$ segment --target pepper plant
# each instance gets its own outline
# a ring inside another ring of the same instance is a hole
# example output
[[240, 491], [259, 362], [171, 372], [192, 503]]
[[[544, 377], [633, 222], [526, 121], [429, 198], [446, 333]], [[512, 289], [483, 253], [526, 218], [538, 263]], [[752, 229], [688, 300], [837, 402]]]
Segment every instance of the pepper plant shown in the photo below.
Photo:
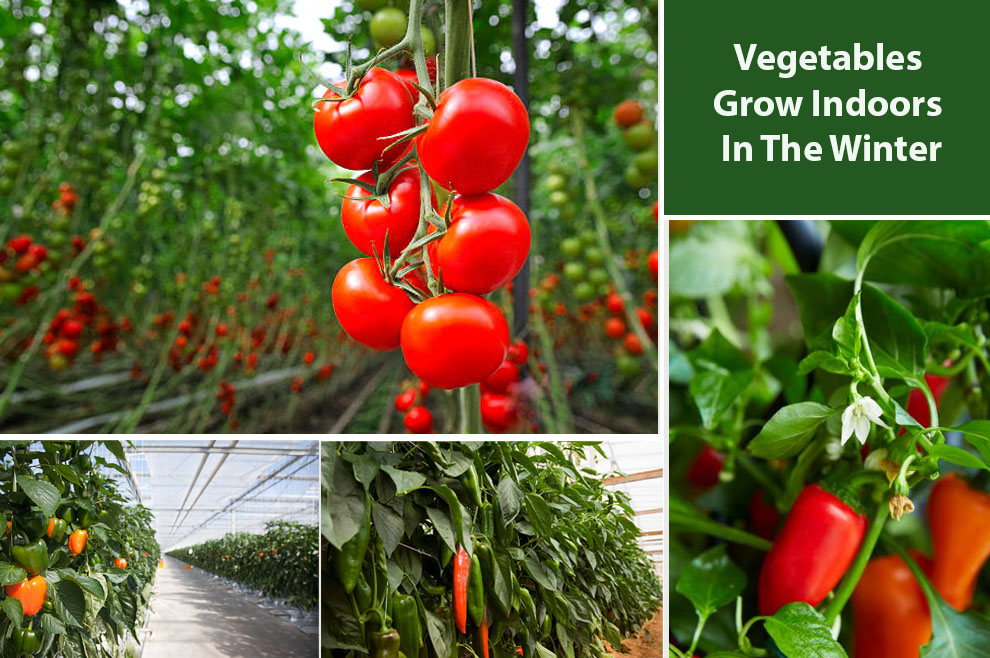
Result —
[[504, 656], [521, 650], [523, 656], [599, 657], [605, 655], [604, 641], [617, 648], [623, 637], [634, 633], [659, 609], [660, 583], [654, 563], [637, 544], [638, 532], [626, 494], [605, 488], [597, 472], [576, 466], [588, 449], [601, 450], [600, 443], [527, 442], [441, 443], [424, 441], [384, 443], [323, 443], [323, 537], [322, 646], [332, 657], [370, 654], [377, 658], [409, 657]]
[[792, 249], [785, 236], [800, 233], [783, 222], [705, 222], [671, 227], [671, 345], [671, 655], [897, 658], [982, 654], [990, 639], [990, 591], [981, 575], [990, 551], [990, 495], [986, 493], [990, 468], [990, 410], [984, 391], [990, 378], [987, 343], [990, 284], [990, 224], [985, 221], [885, 221], [817, 222], [824, 246], [805, 240]]
[[[150, 598], [160, 550], [151, 530], [151, 510], [129, 504], [106, 469], [126, 474], [123, 447], [119, 441], [0, 441], [0, 528], [7, 528], [0, 544], [0, 585], [5, 585], [0, 603], [0, 645], [2, 656], [119, 656], [136, 640]], [[116, 459], [92, 455], [95, 445], [104, 445]]]
[[168, 555], [185, 563], [260, 591], [269, 596], [288, 599], [293, 605], [305, 610], [315, 607], [318, 597], [317, 553], [319, 549], [317, 539], [317, 527], [292, 522], [274, 521], [266, 523], [266, 532], [262, 534], [234, 533], [196, 545], [183, 547], [170, 551]]

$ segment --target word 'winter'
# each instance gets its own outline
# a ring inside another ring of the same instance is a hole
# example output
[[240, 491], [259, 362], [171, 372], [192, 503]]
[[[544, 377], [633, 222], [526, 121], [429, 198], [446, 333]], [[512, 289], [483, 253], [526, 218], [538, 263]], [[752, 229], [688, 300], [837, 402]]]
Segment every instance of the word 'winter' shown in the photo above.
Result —
[[[874, 141], [869, 134], [856, 135], [829, 135], [829, 144], [833, 161], [839, 162], [935, 162], [943, 142], [908, 142], [900, 135], [893, 141]], [[803, 160], [817, 162], [822, 161], [824, 149], [822, 143], [812, 141], [803, 144], [790, 139], [787, 134], [768, 134], [759, 136], [765, 147], [765, 161], [770, 162], [798, 162]], [[722, 135], [722, 162], [752, 162], [754, 147], [751, 142], [734, 140], [728, 135]]]

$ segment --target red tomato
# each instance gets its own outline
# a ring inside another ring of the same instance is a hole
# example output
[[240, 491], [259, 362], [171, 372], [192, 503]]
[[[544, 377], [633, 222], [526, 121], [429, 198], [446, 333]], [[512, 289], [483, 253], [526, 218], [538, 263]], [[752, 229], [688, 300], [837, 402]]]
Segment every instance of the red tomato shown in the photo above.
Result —
[[418, 381], [418, 389], [421, 397], [425, 397], [429, 394], [430, 390], [429, 385], [422, 381]]
[[[453, 199], [451, 209], [451, 223], [444, 236], [430, 245], [431, 264], [435, 274], [442, 272], [444, 285], [453, 290], [481, 294], [492, 292], [509, 282], [521, 268], [528, 255], [531, 238], [529, 225], [525, 216], [515, 204], [500, 195], [488, 193], [468, 196], [458, 195]], [[440, 214], [447, 213], [445, 205]]]
[[624, 303], [622, 297], [615, 292], [610, 292], [607, 297], [605, 302], [607, 310], [613, 315], [621, 315], [624, 311]]
[[487, 391], [494, 393], [505, 394], [511, 384], [516, 383], [519, 379], [519, 373], [517, 367], [508, 357], [492, 374], [481, 383], [482, 388]]
[[404, 412], [412, 407], [416, 400], [416, 391], [410, 389], [398, 394], [395, 399], [395, 406], [397, 411]]
[[470, 78], [456, 83], [439, 94], [437, 107], [425, 133], [418, 138], [418, 153], [422, 165], [431, 178], [445, 188], [464, 194], [474, 194], [493, 190], [506, 181], [515, 169], [525, 152], [530, 132], [528, 115], [520, 99], [506, 86], [494, 80], [483, 78]]
[[[341, 218], [345, 233], [354, 246], [364, 254], [382, 256], [387, 231], [390, 255], [395, 258], [411, 241], [417, 229], [420, 215], [420, 178], [418, 170], [410, 170], [400, 172], [391, 182], [388, 189], [388, 208], [358, 185], [348, 186], [341, 208]], [[359, 176], [357, 180], [374, 185], [375, 181], [370, 171]]]
[[[382, 166], [389, 166], [399, 159], [405, 150], [402, 146], [385, 149], [396, 140], [388, 141], [381, 138], [407, 130], [414, 125], [413, 102], [404, 83], [392, 72], [379, 68], [372, 68], [363, 78], [351, 97], [339, 102], [321, 102], [317, 105], [314, 117], [314, 129], [319, 146], [330, 160], [342, 167], [353, 170], [370, 169], [376, 161], [382, 160]], [[323, 98], [340, 98], [328, 89]]]
[[9, 240], [8, 245], [13, 252], [18, 255], [23, 255], [28, 249], [32, 242], [32, 238], [28, 234], [24, 234]]
[[417, 406], [410, 409], [404, 418], [404, 424], [408, 431], [415, 433], [429, 433], [432, 429], [433, 420], [431, 412], [426, 408], [421, 406]]
[[653, 329], [654, 319], [652, 313], [643, 308], [636, 308], [636, 314], [642, 327], [649, 333]]
[[374, 259], [362, 258], [353, 261], [342, 267], [335, 277], [332, 288], [332, 304], [341, 327], [355, 340], [371, 348], [381, 350], [391, 350], [400, 346], [400, 331], [404, 318], [413, 308], [414, 304], [401, 289], [389, 284], [384, 280]]
[[84, 327], [82, 323], [76, 320], [66, 320], [61, 327], [60, 331], [63, 336], [67, 338], [72, 339], [79, 337], [83, 331]]
[[40, 263], [46, 260], [48, 256], [47, 248], [40, 244], [35, 243], [29, 246], [28, 250], [28, 254], [34, 256], [37, 262]]
[[605, 321], [605, 329], [606, 335], [614, 339], [622, 338], [626, 333], [626, 329], [625, 325], [621, 319], [615, 317], [611, 317]]
[[659, 281], [658, 280], [658, 275], [659, 265], [658, 250], [653, 250], [649, 256], [648, 261], [648, 266], [651, 273], [655, 282]]
[[638, 102], [634, 100], [624, 100], [615, 107], [613, 114], [614, 121], [620, 127], [625, 128], [640, 122], [643, 118], [643, 112], [642, 108]]
[[403, 82], [409, 91], [414, 101], [419, 97], [419, 91], [414, 84], [418, 84], [418, 77], [416, 71], [413, 69], [398, 69], [395, 73]]
[[626, 350], [633, 355], [639, 355], [643, 353], [643, 347], [641, 341], [635, 333], [630, 332], [624, 337], [623, 344]]
[[528, 361], [529, 351], [527, 344], [521, 340], [518, 340], [509, 345], [507, 358], [518, 365], [523, 365]]
[[514, 427], [518, 421], [518, 415], [515, 403], [510, 396], [487, 392], [482, 394], [480, 405], [482, 422], [486, 429], [493, 432], [504, 432]]
[[452, 389], [480, 382], [493, 373], [505, 359], [509, 341], [509, 331], [505, 318], [496, 306], [484, 298], [464, 293], [452, 293], [429, 299], [415, 306], [402, 323], [401, 344], [403, 355], [409, 368], [432, 388]]

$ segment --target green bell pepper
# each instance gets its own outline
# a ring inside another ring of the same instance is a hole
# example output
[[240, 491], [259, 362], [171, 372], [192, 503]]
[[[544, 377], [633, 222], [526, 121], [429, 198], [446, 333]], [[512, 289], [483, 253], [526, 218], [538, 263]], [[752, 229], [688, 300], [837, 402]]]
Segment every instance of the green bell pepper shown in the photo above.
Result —
[[70, 506], [66, 505], [59, 509], [57, 513], [57, 516], [69, 524], [73, 523], [75, 518], [74, 509]]
[[49, 558], [47, 545], [43, 539], [38, 539], [28, 544], [20, 546], [15, 546], [11, 548], [11, 557], [16, 564], [27, 571], [31, 576], [35, 576], [49, 567]]
[[400, 635], [394, 628], [385, 632], [377, 633], [372, 636], [372, 658], [398, 658], [400, 647]]
[[40, 649], [42, 644], [42, 638], [36, 631], [30, 628], [22, 628], [14, 631], [11, 637], [12, 645], [18, 655], [32, 655]]
[[48, 520], [42, 514], [36, 514], [31, 516], [20, 524], [20, 528], [27, 535], [29, 540], [34, 540], [44, 536], [46, 534], [48, 526]]
[[484, 588], [481, 564], [477, 549], [471, 559], [471, 565], [469, 574], [467, 604], [469, 614], [476, 626], [481, 626], [484, 616]]
[[399, 634], [401, 651], [407, 656], [418, 656], [421, 645], [423, 641], [422, 628], [417, 603], [414, 596], [397, 593], [392, 599], [392, 616], [395, 629]]
[[353, 537], [343, 544], [333, 559], [336, 576], [346, 593], [351, 593], [356, 586], [370, 541], [371, 505], [370, 497], [366, 492], [365, 510], [358, 531]]

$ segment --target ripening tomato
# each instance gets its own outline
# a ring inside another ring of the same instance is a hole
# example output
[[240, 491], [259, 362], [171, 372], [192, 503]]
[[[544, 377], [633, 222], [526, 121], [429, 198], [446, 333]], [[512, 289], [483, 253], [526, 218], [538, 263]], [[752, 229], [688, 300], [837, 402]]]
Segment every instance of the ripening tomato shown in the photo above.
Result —
[[416, 401], [416, 391], [411, 389], [398, 394], [395, 399], [395, 407], [397, 411], [404, 412], [410, 409]]
[[517, 340], [509, 345], [508, 352], [508, 359], [518, 365], [525, 365], [528, 359], [529, 351], [527, 344], [521, 340]]
[[631, 333], [626, 334], [623, 341], [623, 346], [631, 355], [639, 355], [643, 353], [644, 349], [640, 340], [635, 333], [629, 332]]
[[340, 269], [333, 282], [331, 294], [334, 311], [341, 326], [353, 339], [373, 349], [382, 350], [396, 349], [400, 344], [400, 331], [404, 318], [413, 308], [414, 304], [401, 289], [386, 282], [383, 278], [376, 261], [371, 258], [362, 258], [350, 262]]
[[508, 357], [492, 374], [481, 383], [482, 389], [494, 393], [505, 394], [510, 385], [519, 380], [519, 373], [517, 367]]
[[[314, 117], [314, 130], [320, 147], [330, 160], [342, 167], [353, 170], [370, 169], [375, 162], [381, 160], [381, 167], [389, 166], [398, 160], [406, 149], [401, 146], [386, 148], [396, 141], [381, 139], [414, 127], [413, 101], [404, 83], [392, 72], [379, 68], [372, 68], [363, 78], [351, 97], [341, 101], [321, 102], [317, 105]], [[324, 99], [340, 98], [331, 90], [326, 91]]]
[[626, 327], [622, 320], [616, 317], [611, 317], [605, 321], [605, 331], [607, 336], [614, 339], [622, 338], [626, 332]]
[[[429, 245], [432, 266], [436, 275], [441, 271], [445, 286], [456, 291], [484, 294], [494, 291], [509, 282], [520, 270], [528, 255], [531, 239], [529, 224], [521, 210], [508, 199], [496, 194], [489, 193], [466, 196], [460, 195], [454, 197], [450, 211], [451, 223], [443, 237]], [[440, 213], [446, 215], [446, 205]]]
[[608, 311], [613, 315], [620, 316], [624, 311], [624, 302], [621, 296], [615, 292], [610, 292], [607, 297], [605, 304]]
[[642, 108], [638, 102], [634, 100], [624, 100], [617, 105], [614, 110], [613, 117], [615, 122], [619, 127], [626, 128], [642, 121], [643, 117], [643, 112]]
[[658, 280], [659, 262], [658, 250], [653, 250], [649, 256], [648, 262], [648, 266], [651, 273], [655, 282], [659, 281]]
[[410, 370], [429, 385], [436, 388], [451, 389], [481, 382], [495, 371], [505, 358], [509, 342], [509, 332], [507, 322], [499, 309], [489, 301], [479, 296], [461, 293], [452, 293], [428, 299], [419, 304], [406, 316], [401, 329], [401, 345], [403, 355]]
[[520, 99], [506, 86], [494, 80], [483, 78], [470, 78], [456, 83], [442, 92], [438, 98], [437, 107], [425, 133], [418, 138], [418, 154], [422, 165], [432, 180], [446, 188], [465, 195], [491, 191], [506, 181], [516, 168], [526, 150], [530, 131], [528, 114]]
[[[347, 188], [341, 209], [341, 218], [344, 230], [348, 238], [357, 249], [366, 255], [382, 256], [387, 231], [390, 256], [395, 257], [411, 242], [418, 226], [420, 214], [420, 176], [418, 170], [409, 169], [400, 173], [391, 181], [387, 191], [388, 207], [360, 186], [352, 185]], [[356, 179], [374, 186], [375, 182], [372, 172], [366, 172]]]
[[404, 424], [408, 431], [412, 433], [428, 433], [432, 430], [433, 420], [431, 412], [426, 408], [421, 406], [417, 406], [410, 409], [406, 414], [404, 418]]
[[486, 392], [481, 394], [480, 407], [482, 422], [485, 428], [492, 432], [501, 433], [512, 429], [518, 421], [518, 414], [515, 402], [511, 397], [503, 394]]

